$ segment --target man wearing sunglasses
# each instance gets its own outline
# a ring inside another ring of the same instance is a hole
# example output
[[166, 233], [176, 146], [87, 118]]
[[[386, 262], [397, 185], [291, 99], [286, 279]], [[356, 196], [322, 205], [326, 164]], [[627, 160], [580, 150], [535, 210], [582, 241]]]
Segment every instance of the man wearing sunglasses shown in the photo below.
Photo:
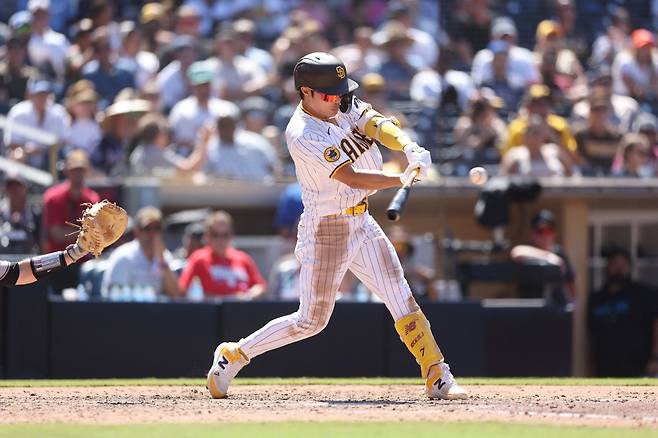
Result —
[[179, 288], [184, 291], [188, 290], [194, 278], [198, 278], [201, 282], [205, 296], [233, 296], [239, 299], [246, 300], [253, 299], [263, 294], [266, 290], [266, 284], [252, 258], [246, 253], [232, 247], [233, 230], [232, 217], [224, 211], [217, 211], [206, 218], [204, 236], [205, 246], [191, 254], [179, 280]]
[[177, 278], [171, 267], [173, 256], [166, 248], [163, 241], [163, 216], [160, 210], [152, 206], [146, 206], [139, 210], [135, 216], [135, 226], [134, 231], [135, 239], [116, 248], [111, 254], [108, 261], [108, 266], [104, 274], [101, 287], [104, 296], [109, 296], [112, 289], [116, 287], [124, 288], [145, 287], [150, 287], [159, 294], [165, 294], [171, 297], [175, 297], [180, 295], [177, 283]]
[[[366, 103], [351, 95], [359, 85], [347, 77], [345, 66], [339, 59], [327, 53], [315, 52], [302, 57], [294, 68], [295, 85], [301, 100], [286, 129], [286, 138], [301, 188], [304, 211], [300, 219], [295, 254], [301, 265], [300, 280], [300, 306], [297, 312], [273, 320], [252, 334], [236, 343], [221, 343], [216, 350], [206, 381], [212, 397], [221, 398], [226, 396], [230, 381], [251, 359], [270, 350], [310, 337], [320, 332], [328, 324], [341, 281], [348, 269], [385, 303], [395, 322], [395, 327], [402, 340], [421, 366], [421, 374], [426, 382], [426, 393], [430, 398], [463, 399], [469, 396], [455, 381], [434, 339], [427, 320], [414, 299], [393, 246], [380, 227], [368, 212], [368, 196], [381, 189], [398, 187], [418, 168], [420, 180], [427, 175], [431, 160], [429, 151], [412, 142], [400, 128], [396, 120], [383, 116]], [[382, 156], [375, 139], [388, 148], [405, 152], [409, 164], [403, 174], [387, 174], [382, 171]]]

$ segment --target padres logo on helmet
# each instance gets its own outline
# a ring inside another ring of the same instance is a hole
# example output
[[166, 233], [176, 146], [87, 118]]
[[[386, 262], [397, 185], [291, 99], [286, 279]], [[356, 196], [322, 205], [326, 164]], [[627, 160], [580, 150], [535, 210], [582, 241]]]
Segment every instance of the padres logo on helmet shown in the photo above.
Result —
[[345, 79], [346, 75], [345, 69], [341, 66], [337, 66], [336, 68], [336, 72], [339, 79]]

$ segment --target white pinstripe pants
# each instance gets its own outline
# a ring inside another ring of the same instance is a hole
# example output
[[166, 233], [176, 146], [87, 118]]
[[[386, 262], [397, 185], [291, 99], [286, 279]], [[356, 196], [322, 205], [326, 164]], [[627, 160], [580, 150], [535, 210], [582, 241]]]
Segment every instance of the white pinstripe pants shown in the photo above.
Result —
[[326, 327], [333, 310], [338, 289], [345, 274], [348, 269], [384, 302], [395, 321], [419, 309], [403, 274], [403, 270], [394, 248], [376, 221], [367, 212], [358, 216], [330, 216], [311, 218], [301, 217], [295, 254], [301, 264], [300, 293], [300, 307], [296, 312], [273, 320], [238, 343], [243, 352], [251, 359], [265, 352], [315, 335]]

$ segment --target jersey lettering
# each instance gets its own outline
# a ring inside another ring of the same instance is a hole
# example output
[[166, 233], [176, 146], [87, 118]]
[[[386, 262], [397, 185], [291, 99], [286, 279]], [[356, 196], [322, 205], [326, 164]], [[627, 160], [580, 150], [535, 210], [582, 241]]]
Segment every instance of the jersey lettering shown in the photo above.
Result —
[[347, 137], [341, 140], [340, 144], [341, 148], [353, 163], [364, 153], [369, 150], [374, 141], [361, 133], [359, 133], [355, 128]]

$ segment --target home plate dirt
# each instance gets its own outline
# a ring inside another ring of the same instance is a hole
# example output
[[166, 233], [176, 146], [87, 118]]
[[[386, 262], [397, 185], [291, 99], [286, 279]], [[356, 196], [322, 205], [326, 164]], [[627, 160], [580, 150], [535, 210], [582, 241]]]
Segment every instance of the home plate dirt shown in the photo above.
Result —
[[467, 386], [472, 398], [466, 401], [430, 401], [423, 396], [421, 386], [394, 385], [234, 385], [228, 399], [212, 400], [204, 388], [185, 386], [141, 386], [42, 388], [0, 388], [0, 423], [38, 423], [55, 422], [89, 424], [161, 423], [182, 422], [190, 423], [263, 421], [494, 421], [602, 426], [645, 427], [658, 429], [658, 387], [620, 386], [511, 386], [476, 385]]

